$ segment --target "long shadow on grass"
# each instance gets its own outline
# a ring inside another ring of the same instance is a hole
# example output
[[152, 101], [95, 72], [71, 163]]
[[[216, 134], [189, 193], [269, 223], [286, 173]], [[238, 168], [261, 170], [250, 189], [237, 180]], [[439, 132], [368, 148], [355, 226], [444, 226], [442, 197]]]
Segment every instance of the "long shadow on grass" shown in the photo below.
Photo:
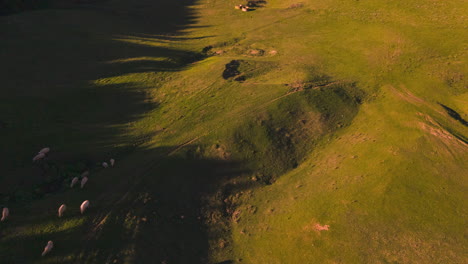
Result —
[[184, 34], [179, 33], [197, 20], [197, 16], [189, 7], [195, 0], [172, 1], [166, 0], [142, 0], [138, 1], [124, 0], [103, 1], [64, 1], [54, 9], [48, 9], [0, 18], [0, 60], [2, 85], [0, 91], [0, 157], [3, 161], [0, 165], [0, 170], [8, 173], [0, 175], [0, 194], [9, 192], [13, 187], [30, 184], [29, 176], [7, 177], [10, 173], [16, 175], [18, 170], [25, 170], [24, 175], [34, 175], [34, 171], [27, 171], [31, 166], [31, 158], [40, 148], [50, 146], [55, 160], [64, 157], [69, 161], [85, 155], [97, 159], [115, 156], [142, 142], [142, 136], [128, 136], [128, 124], [139, 120], [147, 113], [158, 108], [159, 103], [150, 96], [150, 89], [156, 89], [164, 81], [165, 73], [180, 71], [187, 68], [192, 63], [203, 58], [200, 54], [175, 48], [169, 44], [159, 45], [163, 42], [185, 41]]
[[[1, 172], [25, 171], [9, 178], [10, 172], [0, 175], [0, 194], [16, 189], [31, 190], [31, 169], [31, 157], [42, 147], [51, 146], [50, 159], [67, 162], [86, 156], [97, 161], [120, 153], [141, 142], [141, 138], [126, 135], [127, 124], [140, 120], [147, 112], [157, 109], [159, 104], [148, 94], [150, 88], [155, 89], [164, 80], [164, 73], [180, 71], [202, 58], [199, 53], [173, 48], [168, 42], [190, 40], [180, 33], [196, 21], [197, 16], [189, 7], [195, 0], [174, 1], [170, 0], [114, 0], [110, 1], [81, 1], [52, 9], [1, 17], [0, 30], [2, 37], [0, 44], [0, 56], [2, 85], [0, 89], [0, 143]], [[173, 160], [163, 160], [164, 170], [149, 169], [143, 175], [154, 173], [154, 177], [147, 177], [138, 186], [144, 187], [153, 200], [156, 217], [149, 211], [133, 203], [141, 198], [140, 187], [127, 192], [133, 175], [142, 175], [132, 167], [119, 177], [109, 174], [101, 179], [90, 179], [86, 192], [57, 192], [53, 197], [35, 202], [33, 207], [21, 207], [6, 196], [10, 200], [3, 203], [12, 210], [11, 228], [43, 223], [45, 219], [30, 216], [49, 214], [55, 217], [57, 201], [69, 204], [77, 217], [77, 207], [86, 198], [94, 204], [89, 216], [100, 221], [90, 223], [84, 234], [80, 234], [81, 229], [76, 229], [63, 240], [57, 236], [55, 256], [62, 256], [61, 263], [67, 263], [68, 255], [81, 250], [85, 253], [76, 259], [74, 263], [106, 263], [108, 259], [121, 254], [134, 259], [133, 263], [159, 263], [155, 260], [173, 259], [188, 263], [203, 259], [207, 252], [206, 231], [195, 216], [201, 207], [201, 191], [212, 192], [208, 187], [196, 182], [216, 182], [215, 178], [237, 173], [234, 162]], [[13, 252], [4, 251], [14, 264], [17, 255], [33, 263], [37, 260], [36, 247], [28, 248], [34, 240], [40, 246], [50, 238], [43, 236], [26, 238]], [[66, 243], [73, 237], [82, 242], [78, 248]], [[125, 215], [128, 207], [128, 213], [138, 215], [138, 225]], [[165, 153], [166, 150], [155, 150], [147, 155], [154, 158], [155, 153]], [[128, 234], [131, 230], [140, 230], [133, 237]], [[103, 251], [97, 256], [93, 255], [94, 250]], [[24, 225], [14, 220], [24, 218]], [[220, 168], [232, 169], [224, 174]], [[115, 236], [123, 241], [109, 239]], [[2, 240], [4, 246], [9, 242]], [[146, 216], [146, 223], [141, 217]], [[84, 235], [86, 240], [79, 240]]]
[[[233, 193], [253, 188], [251, 181], [243, 182], [244, 176], [249, 173], [240, 162], [215, 159], [199, 158], [191, 152], [196, 146], [181, 150], [175, 156], [167, 156], [178, 146], [153, 149], [139, 152], [145, 159], [138, 168], [121, 164], [90, 180], [85, 190], [76, 190], [56, 195], [53, 200], [58, 200], [69, 205], [65, 215], [61, 220], [56, 215], [56, 208], [49, 203], [43, 202], [46, 209], [22, 212], [31, 214], [32, 219], [25, 219], [20, 216], [13, 216], [5, 229], [35, 228], [35, 235], [29, 235], [23, 230], [21, 236], [14, 236], [14, 231], [6, 232], [11, 238], [1, 241], [0, 246], [2, 259], [14, 263], [19, 260], [29, 263], [212, 263], [207, 257], [212, 250], [219, 250], [229, 243], [229, 221], [232, 210], [225, 201]], [[50, 256], [41, 259], [39, 255], [42, 248], [48, 240], [53, 240], [56, 246]], [[91, 206], [84, 216], [79, 214], [78, 205], [85, 199], [90, 199]], [[57, 232], [58, 226], [70, 220], [70, 228]], [[77, 226], [72, 224], [85, 220]]]
[[[163, 154], [168, 153], [176, 147], [151, 150], [146, 151], [144, 155], [156, 157], [149, 168], [141, 168], [144, 172], [130, 184], [126, 185], [124, 197], [116, 196], [109, 208], [101, 208], [104, 213], [100, 213], [89, 227], [85, 250], [78, 256], [94, 256], [76, 259], [80, 263], [103, 263], [110, 261], [133, 263], [210, 263], [207, 257], [212, 250], [219, 250], [217, 243], [229, 238], [229, 225], [226, 221], [229, 211], [224, 201], [235, 188], [237, 192], [246, 185], [238, 184], [233, 187], [232, 182], [240, 182], [240, 178], [248, 172], [240, 162], [214, 159], [201, 159], [184, 152], [180, 156], [172, 157]], [[190, 149], [197, 149], [195, 145]]]

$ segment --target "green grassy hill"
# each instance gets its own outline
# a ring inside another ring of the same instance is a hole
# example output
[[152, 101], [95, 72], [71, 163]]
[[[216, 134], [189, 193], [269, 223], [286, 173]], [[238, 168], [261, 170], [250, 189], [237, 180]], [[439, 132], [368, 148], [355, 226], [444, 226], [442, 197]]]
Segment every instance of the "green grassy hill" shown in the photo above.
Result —
[[[464, 263], [468, 261], [466, 232], [467, 202], [468, 119], [466, 14], [468, 5], [460, 0], [370, 1], [347, 0], [261, 1], [248, 13], [233, 8], [242, 2], [217, 0], [151, 1], [110, 0], [106, 1], [78, 1], [0, 17], [0, 158], [0, 205], [10, 207], [11, 218], [0, 224], [0, 263], [405, 263]], [[72, 178], [89, 169], [89, 181], [84, 189], [68, 187]], [[32, 163], [33, 156], [46, 145], [52, 149], [46, 160]], [[39, 256], [48, 240], [54, 240], [55, 248], [47, 257]], [[90, 209], [81, 216], [79, 206], [83, 200], [90, 200]], [[100, 163], [115, 157], [116, 167], [102, 169]], [[64, 202], [68, 207], [64, 217], [58, 219], [56, 210]]]

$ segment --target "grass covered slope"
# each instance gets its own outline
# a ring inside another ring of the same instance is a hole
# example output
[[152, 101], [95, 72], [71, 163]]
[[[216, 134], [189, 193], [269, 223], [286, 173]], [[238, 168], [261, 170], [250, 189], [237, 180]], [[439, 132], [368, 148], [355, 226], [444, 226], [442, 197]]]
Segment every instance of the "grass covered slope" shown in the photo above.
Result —
[[[318, 151], [298, 168], [284, 176], [275, 184], [257, 192], [241, 209], [240, 221], [234, 228], [233, 234], [238, 254], [248, 263], [298, 263], [308, 260], [315, 263], [461, 263], [465, 261], [466, 242], [463, 229], [466, 207], [463, 202], [466, 198], [466, 174], [461, 165], [466, 158], [466, 144], [450, 134], [434, 121], [412, 105], [405, 104], [391, 91], [384, 91], [388, 97], [375, 107], [365, 107], [361, 111], [366, 114], [356, 118], [351, 126], [341, 133], [325, 148]], [[373, 117], [382, 122], [370, 125], [365, 118]], [[329, 225], [329, 231], [320, 231], [320, 226]], [[250, 206], [256, 208], [254, 215], [249, 212]], [[381, 109], [389, 109], [387, 114]]]
[[[0, 98], [0, 155], [2, 159], [0, 182], [1, 203], [11, 208], [11, 219], [0, 224], [0, 257], [9, 263], [466, 263], [466, 177], [468, 152], [466, 60], [467, 35], [464, 28], [467, 6], [461, 1], [337, 1], [268, 1], [249, 13], [233, 9], [236, 1], [137, 1], [115, 0], [71, 5], [66, 8], [42, 10], [1, 17], [0, 31], [6, 38], [0, 44], [2, 91]], [[90, 168], [90, 181], [83, 191], [66, 188], [71, 178]], [[53, 149], [47, 161], [31, 166], [32, 155], [46, 145]], [[108, 170], [100, 169], [97, 162], [117, 156], [117, 167]], [[49, 239], [57, 245], [48, 257], [40, 258], [39, 254]], [[85, 216], [78, 213], [79, 204], [88, 198], [92, 204]], [[70, 206], [63, 219], [56, 218], [56, 211], [62, 202]]]

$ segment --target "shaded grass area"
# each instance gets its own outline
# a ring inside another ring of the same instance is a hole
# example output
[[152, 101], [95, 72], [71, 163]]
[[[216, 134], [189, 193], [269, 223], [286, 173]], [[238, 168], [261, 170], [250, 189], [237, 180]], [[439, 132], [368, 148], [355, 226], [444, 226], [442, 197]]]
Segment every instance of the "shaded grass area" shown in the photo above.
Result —
[[[2, 224], [5, 232], [2, 232], [1, 257], [5, 263], [15, 262], [54, 263], [107, 263], [116, 260], [120, 263], [158, 263], [163, 262], [174, 263], [207, 263], [209, 250], [219, 245], [208, 244], [210, 240], [219, 241], [228, 237], [228, 226], [225, 220], [226, 208], [222, 201], [232, 192], [248, 189], [248, 185], [235, 186], [229, 183], [248, 173], [240, 162], [198, 158], [184, 151], [171, 157], [165, 156], [175, 148], [173, 146], [149, 150], [140, 150], [138, 158], [144, 159], [139, 168], [133, 168], [135, 160], [130, 164], [122, 164], [101, 175], [91, 175], [89, 185], [83, 190], [76, 189], [63, 191], [48, 198], [32, 207], [16, 209], [8, 222]], [[38, 259], [43, 241], [53, 240], [55, 244], [54, 252], [46, 259]], [[67, 204], [68, 208], [63, 218], [59, 219], [56, 215], [56, 208], [50, 208], [54, 201], [59, 201]], [[82, 199], [90, 199], [91, 206], [84, 216], [80, 216], [78, 208]], [[120, 177], [120, 181], [111, 185], [107, 184], [117, 177], [125, 175], [130, 172], [134, 174], [129, 177]], [[32, 217], [22, 220], [21, 215], [28, 212]], [[208, 228], [215, 228], [217, 232], [208, 233]], [[108, 188], [112, 188], [110, 195]]]
[[[113, 201], [120, 193], [112, 193], [105, 181], [99, 182], [104, 189], [97, 192], [70, 194], [66, 187], [71, 171], [65, 169], [68, 174], [57, 180], [63, 182], [42, 200], [32, 201], [34, 189], [46, 182], [48, 176], [31, 163], [32, 156], [42, 147], [49, 146], [53, 150], [47, 160], [67, 167], [82, 159], [92, 162], [83, 168], [94, 169], [91, 174], [101, 174], [95, 168], [101, 161], [114, 157], [118, 160], [139, 145], [147, 141], [151, 135], [141, 133], [130, 136], [126, 133], [134, 122], [140, 119], [152, 110], [157, 109], [158, 105], [149, 95], [167, 77], [167, 73], [183, 70], [188, 65], [202, 58], [199, 54], [170, 47], [170, 43], [184, 37], [177, 33], [194, 20], [195, 16], [187, 7], [193, 1], [160, 1], [156, 3], [151, 1], [109, 1], [78, 5], [69, 5], [63, 10], [47, 10], [2, 17], [0, 28], [2, 35], [0, 57], [3, 71], [0, 76], [4, 81], [0, 98], [1, 141], [2, 172], [0, 194], [3, 206], [11, 207], [11, 222], [2, 223], [1, 257], [8, 263], [21, 263], [80, 262], [85, 259], [99, 263], [107, 253], [87, 256], [74, 256], [75, 250], [79, 250], [87, 244], [82, 239], [92, 218], [79, 216], [75, 209], [72, 219], [62, 221], [50, 219], [56, 214], [55, 203], [67, 203], [71, 212], [73, 203], [80, 205], [83, 196], [92, 201], [99, 194], [110, 192], [103, 200]], [[43, 249], [43, 239], [54, 240], [58, 255], [49, 259], [39, 259], [35, 251]], [[199, 256], [206, 253], [201, 236], [194, 244], [200, 244]], [[152, 249], [146, 248], [139, 251], [139, 257]], [[10, 229], [8, 235], [11, 239], [5, 237], [4, 229]], [[128, 186], [120, 186], [119, 191], [124, 192]], [[118, 180], [128, 180], [126, 175]], [[115, 224], [122, 224], [118, 218]], [[121, 242], [121, 247], [128, 245]]]
[[255, 179], [267, 184], [271, 184], [281, 175], [289, 170], [297, 167], [307, 155], [313, 151], [315, 145], [325, 137], [350, 124], [352, 120], [358, 111], [360, 102], [365, 99], [363, 91], [351, 84], [344, 83], [340, 84], [333, 84], [332, 82], [328, 85], [316, 86], [302, 90], [293, 90], [285, 97], [278, 100], [257, 113], [254, 117], [235, 129], [230, 144], [234, 152], [242, 156], [244, 160], [255, 168], [256, 174]]
[[0, 15], [8, 15], [28, 10], [34, 10], [48, 7], [50, 3], [50, 1], [46, 0], [47, 1], [29, 0], [1, 0], [0, 3]]
[[468, 126], [468, 122], [461, 117], [460, 114], [451, 108], [445, 105], [441, 104], [439, 105], [442, 106], [450, 116], [461, 123], [462, 125], [467, 126]]
[[[58, 248], [48, 261], [79, 263], [105, 263], [114, 259], [137, 263], [151, 263], [155, 260], [180, 263], [215, 263], [234, 259], [231, 249], [230, 229], [232, 222], [238, 222], [239, 193], [250, 195], [257, 188], [271, 183], [284, 172], [296, 167], [306, 154], [312, 151], [311, 147], [325, 135], [349, 124], [363, 98], [363, 93], [351, 84], [338, 84], [324, 85], [322, 80], [319, 86], [309, 86], [301, 90], [294, 90], [266, 102], [260, 106], [248, 104], [246, 111], [234, 115], [245, 117], [234, 122], [226, 122], [225, 116], [214, 116], [214, 121], [221, 117], [224, 123], [216, 125], [218, 131], [200, 141], [205, 144], [183, 144], [172, 147], [161, 147], [147, 151], [139, 149], [125, 159], [123, 167], [118, 167], [111, 170], [91, 170], [91, 179], [84, 192], [63, 191], [16, 214], [20, 215], [32, 209], [41, 216], [40, 208], [46, 208], [49, 218], [56, 213], [51, 208], [51, 200], [79, 205], [81, 200], [93, 198], [93, 214], [77, 227], [70, 227], [66, 235], [77, 237], [79, 245], [70, 250], [67, 240], [62, 241], [66, 244], [62, 251]], [[53, 223], [34, 226], [40, 231], [21, 230], [20, 222], [15, 228], [6, 232], [6, 240], [10, 236], [17, 241], [26, 241], [27, 245], [34, 245], [49, 237], [58, 242], [65, 233], [53, 231]], [[260, 152], [259, 157], [251, 159], [249, 151], [241, 146], [247, 140], [252, 141]], [[19, 250], [18, 244], [5, 240], [3, 245], [10, 253]], [[29, 256], [25, 258], [29, 261], [35, 260], [33, 251], [35, 247], [31, 246]], [[195, 119], [188, 122], [188, 126], [196, 128]], [[268, 134], [265, 142], [259, 141], [264, 133]], [[29, 219], [23, 223], [27, 227], [33, 219]], [[251, 179], [252, 171], [256, 171], [255, 180]], [[15, 260], [15, 254], [4, 256]], [[38, 231], [43, 236], [30, 236]], [[25, 234], [18, 238], [14, 238], [16, 233]], [[44, 221], [45, 217], [37, 219], [36, 223]], [[225, 137], [216, 139], [219, 132]], [[187, 109], [185, 115], [190, 115], [191, 109]], [[208, 104], [201, 108], [207, 109], [212, 106]], [[245, 140], [239, 140], [238, 136], [244, 136]], [[264, 164], [275, 164], [273, 168]], [[297, 129], [297, 123], [304, 125]], [[274, 173], [274, 178], [266, 173]], [[108, 241], [120, 241], [115, 244]], [[275, 129], [282, 124], [282, 129]]]
[[[0, 153], [5, 162], [1, 164], [3, 186], [11, 190], [22, 184], [30, 185], [29, 178], [18, 172], [37, 174], [33, 171], [28, 173], [32, 157], [38, 149], [49, 145], [56, 154], [70, 161], [83, 154], [95, 160], [108, 159], [110, 155], [119, 156], [143, 141], [146, 136], [132, 137], [124, 136], [130, 124], [141, 118], [148, 112], [159, 106], [148, 94], [165, 78], [165, 72], [181, 71], [189, 64], [202, 58], [196, 53], [170, 48], [159, 43], [170, 42], [172, 37], [157, 38], [162, 34], [175, 33], [196, 18], [187, 8], [189, 1], [174, 3], [163, 1], [157, 5], [149, 1], [134, 3], [124, 1], [72, 5], [65, 10], [50, 10], [3, 17], [0, 29], [4, 37], [1, 44], [0, 55], [3, 70], [0, 76], [3, 80], [0, 110], [2, 149]], [[159, 7], [171, 8], [170, 18]], [[136, 17], [129, 17], [125, 14], [141, 15]], [[151, 16], [144, 16], [144, 12], [151, 12]], [[113, 78], [118, 79], [111, 82], [106, 81]], [[39, 18], [43, 23], [37, 24]]]

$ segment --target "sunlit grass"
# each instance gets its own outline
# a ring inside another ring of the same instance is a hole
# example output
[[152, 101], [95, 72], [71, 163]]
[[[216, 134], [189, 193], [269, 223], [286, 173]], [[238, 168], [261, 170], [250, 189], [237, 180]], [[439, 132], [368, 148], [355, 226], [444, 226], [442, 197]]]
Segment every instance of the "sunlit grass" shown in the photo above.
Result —
[[31, 236], [44, 235], [48, 235], [59, 232], [70, 231], [86, 222], [86, 217], [81, 216], [77, 217], [65, 219], [61, 218], [44, 223], [40, 224], [36, 224], [31, 226], [27, 226], [22, 228], [22, 235]]
[[133, 58], [120, 59], [109, 61], [106, 63], [120, 63], [137, 62], [155, 61], [157, 62], [170, 60], [170, 58], [158, 57], [137, 57]]
[[121, 42], [131, 43], [132, 44], [145, 46], [154, 47], [160, 47], [164, 46], [165, 43], [167, 47], [167, 45], [166, 42], [157, 40], [157, 39], [152, 38], [148, 38], [132, 36], [127, 36], [119, 38], [114, 38], [113, 40]]

